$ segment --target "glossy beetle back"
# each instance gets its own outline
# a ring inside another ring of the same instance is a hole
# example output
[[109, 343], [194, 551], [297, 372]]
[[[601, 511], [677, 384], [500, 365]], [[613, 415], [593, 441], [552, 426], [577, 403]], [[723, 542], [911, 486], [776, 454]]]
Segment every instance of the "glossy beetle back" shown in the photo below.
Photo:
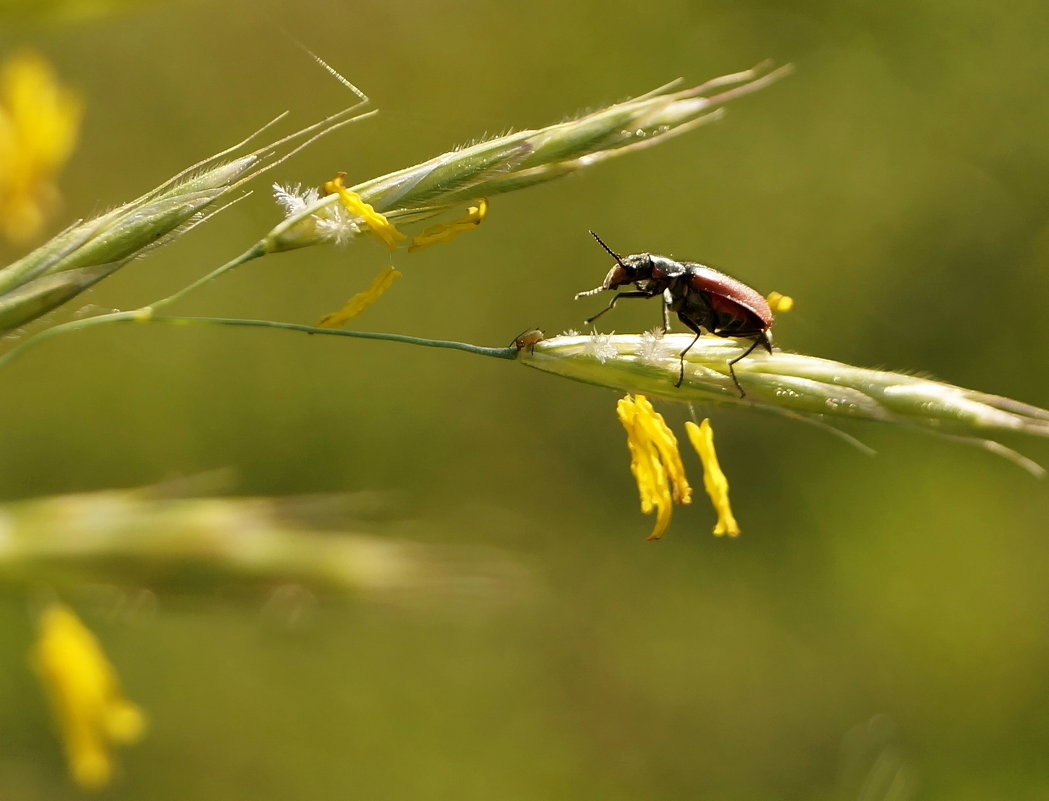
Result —
[[738, 317], [752, 317], [754, 321], [760, 323], [760, 330], [765, 330], [771, 327], [774, 318], [767, 300], [753, 288], [734, 278], [705, 265], [687, 263], [690, 289], [709, 293], [711, 306], [715, 310], [724, 314], [733, 314]]

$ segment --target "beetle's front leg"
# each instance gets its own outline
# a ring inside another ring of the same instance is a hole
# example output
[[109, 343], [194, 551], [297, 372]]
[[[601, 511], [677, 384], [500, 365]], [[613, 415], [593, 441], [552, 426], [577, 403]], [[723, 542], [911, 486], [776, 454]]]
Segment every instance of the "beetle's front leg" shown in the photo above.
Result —
[[634, 291], [620, 292], [615, 295], [610, 302], [607, 307], [588, 319], [583, 322], [588, 325], [613, 308], [620, 298], [652, 298], [657, 293], [648, 292], [640, 290]]

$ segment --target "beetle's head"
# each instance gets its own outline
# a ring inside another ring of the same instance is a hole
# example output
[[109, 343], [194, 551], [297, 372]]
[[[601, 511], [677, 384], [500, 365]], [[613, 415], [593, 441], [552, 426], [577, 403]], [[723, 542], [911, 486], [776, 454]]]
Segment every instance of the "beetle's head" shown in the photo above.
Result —
[[606, 276], [602, 285], [602, 289], [615, 289], [628, 284], [650, 280], [653, 276], [653, 264], [650, 255], [646, 254], [637, 254], [624, 257], [617, 257], [617, 261]]
[[652, 265], [650, 256], [646, 254], [640, 254], [623, 257], [609, 248], [594, 232], [589, 231], [597, 241], [616, 261], [615, 265], [611, 268], [601, 285], [593, 289], [576, 294], [576, 298], [585, 297], [607, 290], [613, 290], [623, 286], [650, 279], [652, 275]]

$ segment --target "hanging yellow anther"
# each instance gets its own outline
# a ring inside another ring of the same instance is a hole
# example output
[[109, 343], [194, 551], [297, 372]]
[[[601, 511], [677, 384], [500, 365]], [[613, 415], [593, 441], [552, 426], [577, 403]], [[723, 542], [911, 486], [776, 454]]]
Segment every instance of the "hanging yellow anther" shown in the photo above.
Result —
[[342, 205], [353, 215], [362, 219], [374, 235], [383, 241], [391, 251], [396, 250], [398, 242], [406, 238], [386, 217], [361, 199], [359, 195], [345, 188], [343, 181], [346, 174], [340, 172], [337, 176], [323, 185], [323, 191], [327, 194], [338, 194]]
[[708, 419], [704, 419], [699, 426], [690, 421], [685, 423], [687, 434], [703, 465], [705, 489], [719, 518], [712, 532], [716, 535], [738, 536], [741, 532], [730, 505], [728, 480], [719, 466], [713, 442], [713, 433]]
[[392, 283], [396, 279], [403, 275], [390, 264], [382, 269], [372, 282], [367, 289], [355, 295], [339, 310], [325, 316], [317, 323], [317, 327], [328, 328], [337, 328], [358, 315], [379, 298]]
[[487, 199], [482, 198], [477, 201], [477, 205], [469, 207], [466, 215], [451, 222], [431, 226], [412, 238], [407, 251], [412, 252], [432, 245], [447, 242], [462, 233], [471, 230], [479, 225], [486, 216], [488, 206]]
[[691, 500], [691, 489], [686, 478], [676, 439], [660, 414], [655, 411], [648, 400], [642, 395], [632, 396], [628, 395], [617, 402], [617, 414], [627, 433], [628, 446], [631, 456], [631, 471], [638, 485], [642, 512], [646, 514], [656, 512], [656, 522], [648, 540], [659, 539], [670, 525], [673, 504], [688, 504]]

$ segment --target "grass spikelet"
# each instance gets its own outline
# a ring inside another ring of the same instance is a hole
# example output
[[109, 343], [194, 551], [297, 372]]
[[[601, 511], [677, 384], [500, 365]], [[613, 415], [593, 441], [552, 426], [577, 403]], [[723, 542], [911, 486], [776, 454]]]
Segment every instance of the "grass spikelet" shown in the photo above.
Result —
[[[0, 270], [0, 333], [12, 330], [51, 311], [152, 248], [171, 241], [201, 220], [206, 212], [251, 179], [280, 162], [316, 138], [362, 116], [353, 114], [354, 107], [239, 157], [226, 160], [227, 156], [272, 124], [268, 124], [241, 143], [187, 169], [137, 199], [86, 222], [78, 223], [27, 255]], [[252, 249], [243, 259], [262, 254]]]
[[[476, 200], [546, 182], [577, 171], [611, 157], [651, 145], [718, 117], [725, 103], [759, 89], [789, 72], [789, 66], [768, 72], [759, 67], [676, 92], [671, 84], [638, 97], [544, 128], [516, 132], [452, 150], [421, 163], [350, 187], [361, 200], [393, 222], [398, 224], [418, 221]], [[301, 209], [272, 230], [263, 243], [269, 253], [306, 245], [304, 233], [313, 223], [311, 219], [331, 217], [330, 208], [339, 198], [329, 195]], [[313, 243], [332, 242], [332, 236], [318, 236]]]
[[4, 536], [0, 543], [0, 584], [10, 587], [47, 585], [72, 592], [86, 583], [110, 582], [114, 587], [140, 588], [145, 575], [153, 592], [186, 591], [187, 586], [206, 593], [223, 587], [262, 593], [277, 586], [294, 585], [318, 597], [350, 597], [407, 605], [457, 601], [490, 586], [490, 601], [509, 600], [529, 590], [529, 576], [509, 557], [493, 550], [434, 547], [368, 532], [353, 520], [353, 509], [362, 502], [347, 494], [297, 498], [227, 497], [168, 497], [153, 487], [49, 496], [0, 505]]
[[[518, 352], [517, 359], [527, 366], [575, 380], [627, 392], [679, 402], [718, 403], [823, 419], [852, 419], [912, 426], [969, 440], [1007, 456], [1007, 449], [986, 440], [1013, 433], [1049, 438], [1049, 411], [1020, 402], [917, 376], [865, 368], [815, 357], [777, 351], [772, 354], [754, 353], [734, 365], [746, 397], [741, 399], [730, 375], [727, 362], [743, 353], [749, 342], [703, 335], [684, 358], [684, 381], [677, 387], [680, 354], [692, 340], [692, 334], [669, 334], [657, 340], [640, 335], [602, 335], [600, 356], [594, 351], [595, 336], [560, 336], [546, 339]], [[1016, 461], [1034, 473], [1043, 472], [1021, 456]]]

